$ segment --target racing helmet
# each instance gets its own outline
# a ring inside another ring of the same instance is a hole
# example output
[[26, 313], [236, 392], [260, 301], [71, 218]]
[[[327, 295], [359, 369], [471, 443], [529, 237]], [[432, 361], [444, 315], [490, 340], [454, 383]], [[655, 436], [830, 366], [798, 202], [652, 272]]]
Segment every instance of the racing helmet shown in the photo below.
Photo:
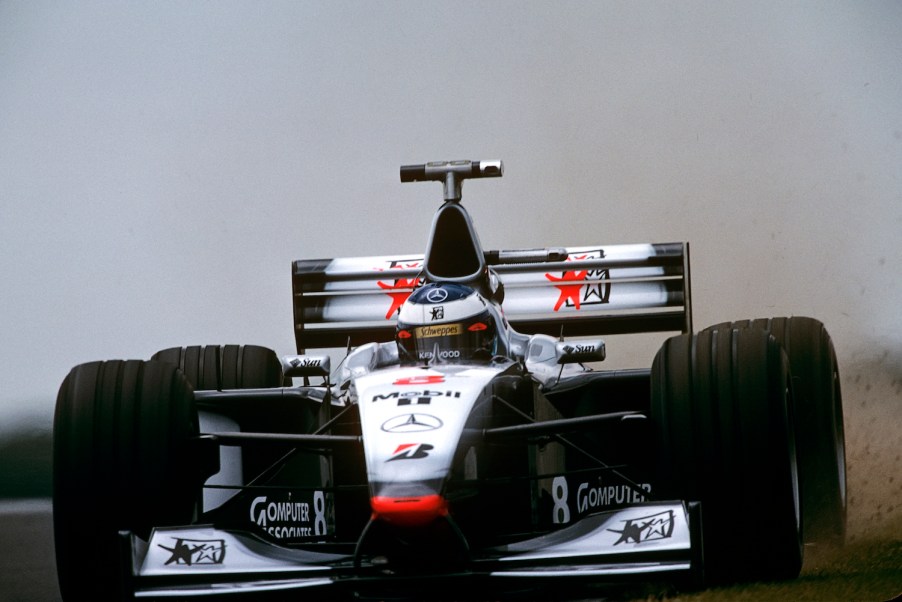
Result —
[[431, 361], [453, 362], [464, 361], [487, 361], [498, 355], [507, 355], [507, 345], [504, 335], [506, 328], [499, 309], [471, 287], [450, 283], [430, 283], [414, 291], [400, 309], [396, 332], [399, 357], [402, 363], [413, 363]]

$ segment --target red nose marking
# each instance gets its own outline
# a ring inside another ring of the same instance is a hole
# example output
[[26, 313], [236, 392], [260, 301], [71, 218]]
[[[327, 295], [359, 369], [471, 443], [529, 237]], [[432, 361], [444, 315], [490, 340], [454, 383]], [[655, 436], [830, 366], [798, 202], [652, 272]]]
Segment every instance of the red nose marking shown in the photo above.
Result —
[[373, 519], [378, 518], [395, 525], [402, 526], [419, 526], [424, 525], [441, 516], [448, 515], [447, 501], [440, 495], [432, 494], [423, 496], [409, 497], [397, 497], [377, 496], [371, 497], [371, 506], [373, 510]]

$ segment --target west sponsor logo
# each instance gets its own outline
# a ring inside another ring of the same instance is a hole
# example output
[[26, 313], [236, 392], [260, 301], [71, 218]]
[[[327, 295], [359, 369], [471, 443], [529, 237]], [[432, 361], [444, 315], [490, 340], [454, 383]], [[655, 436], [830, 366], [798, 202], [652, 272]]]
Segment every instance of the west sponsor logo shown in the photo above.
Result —
[[311, 501], [297, 501], [290, 498], [284, 500], [274, 499], [268, 496], [255, 497], [250, 506], [250, 518], [251, 522], [261, 528], [268, 534], [277, 539], [284, 539], [307, 538], [315, 536], [323, 536], [328, 534], [328, 524], [326, 518], [326, 503], [324, 491], [315, 491]]
[[387, 462], [402, 460], [413, 460], [428, 457], [428, 452], [435, 447], [429, 444], [408, 443], [410, 444], [400, 444], [386, 461]]
[[[414, 289], [422, 284], [423, 279], [418, 277], [411, 278], [397, 278], [390, 282], [377, 281], [377, 285], [386, 292], [391, 299], [391, 303], [384, 319], [390, 319], [397, 312], [413, 291]], [[422, 260], [414, 260], [410, 261], [398, 260], [391, 260], [388, 265], [387, 271], [396, 270], [422, 268]], [[385, 268], [373, 268], [379, 271], [386, 271]]]
[[171, 564], [191, 566], [198, 565], [216, 565], [224, 562], [226, 547], [224, 540], [220, 539], [204, 540], [195, 539], [173, 538], [173, 545], [169, 547], [158, 543], [159, 547], [170, 552], [172, 556], [165, 562], [165, 566]]
[[[608, 269], [566, 270], [559, 275], [546, 273], [545, 277], [555, 285], [559, 290], [559, 296], [552, 311], [559, 311], [561, 307], [572, 307], [578, 310], [584, 305], [604, 304], [609, 302], [611, 290], [610, 274]], [[603, 249], [599, 249], [576, 254], [568, 255], [567, 261], [577, 262], [592, 259], [601, 259], [605, 257]]]
[[386, 421], [382, 424], [381, 429], [386, 432], [395, 433], [406, 433], [421, 432], [439, 429], [443, 426], [443, 422], [437, 417], [427, 414], [415, 413], [397, 416]]
[[612, 545], [618, 545], [622, 543], [633, 543], [638, 544], [649, 541], [666, 539], [671, 537], [674, 529], [674, 513], [671, 509], [662, 512], [634, 519], [622, 520], [624, 524], [622, 530], [608, 529], [608, 531], [619, 534], [619, 538]]

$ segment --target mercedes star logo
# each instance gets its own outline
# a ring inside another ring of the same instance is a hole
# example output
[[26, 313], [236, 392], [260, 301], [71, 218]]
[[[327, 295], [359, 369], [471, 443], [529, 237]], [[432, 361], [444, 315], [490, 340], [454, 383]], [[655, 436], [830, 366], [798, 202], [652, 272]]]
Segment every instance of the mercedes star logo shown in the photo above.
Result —
[[439, 429], [444, 423], [437, 417], [427, 414], [416, 414], [406, 414], [392, 418], [383, 423], [381, 427], [383, 431], [393, 433], [407, 433], [420, 432]]
[[446, 300], [448, 296], [448, 292], [446, 290], [439, 288], [434, 288], [429, 290], [426, 294], [426, 300], [431, 303], [440, 303]]

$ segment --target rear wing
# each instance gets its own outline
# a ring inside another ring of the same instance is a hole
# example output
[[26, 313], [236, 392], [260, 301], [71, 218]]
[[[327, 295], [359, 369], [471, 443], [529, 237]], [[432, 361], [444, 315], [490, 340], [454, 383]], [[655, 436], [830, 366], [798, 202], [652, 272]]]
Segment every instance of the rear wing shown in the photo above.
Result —
[[[642, 332], [692, 332], [689, 259], [689, 243], [663, 243], [564, 248], [546, 255], [560, 260], [530, 263], [498, 263], [520, 256], [535, 257], [535, 252], [489, 252], [485, 254], [487, 263], [504, 288], [502, 308], [512, 327], [520, 333], [571, 337]], [[294, 261], [292, 274], [295, 333], [298, 354], [313, 348], [334, 348], [393, 340], [398, 309], [416, 287], [423, 284], [423, 258], [421, 254]]]

